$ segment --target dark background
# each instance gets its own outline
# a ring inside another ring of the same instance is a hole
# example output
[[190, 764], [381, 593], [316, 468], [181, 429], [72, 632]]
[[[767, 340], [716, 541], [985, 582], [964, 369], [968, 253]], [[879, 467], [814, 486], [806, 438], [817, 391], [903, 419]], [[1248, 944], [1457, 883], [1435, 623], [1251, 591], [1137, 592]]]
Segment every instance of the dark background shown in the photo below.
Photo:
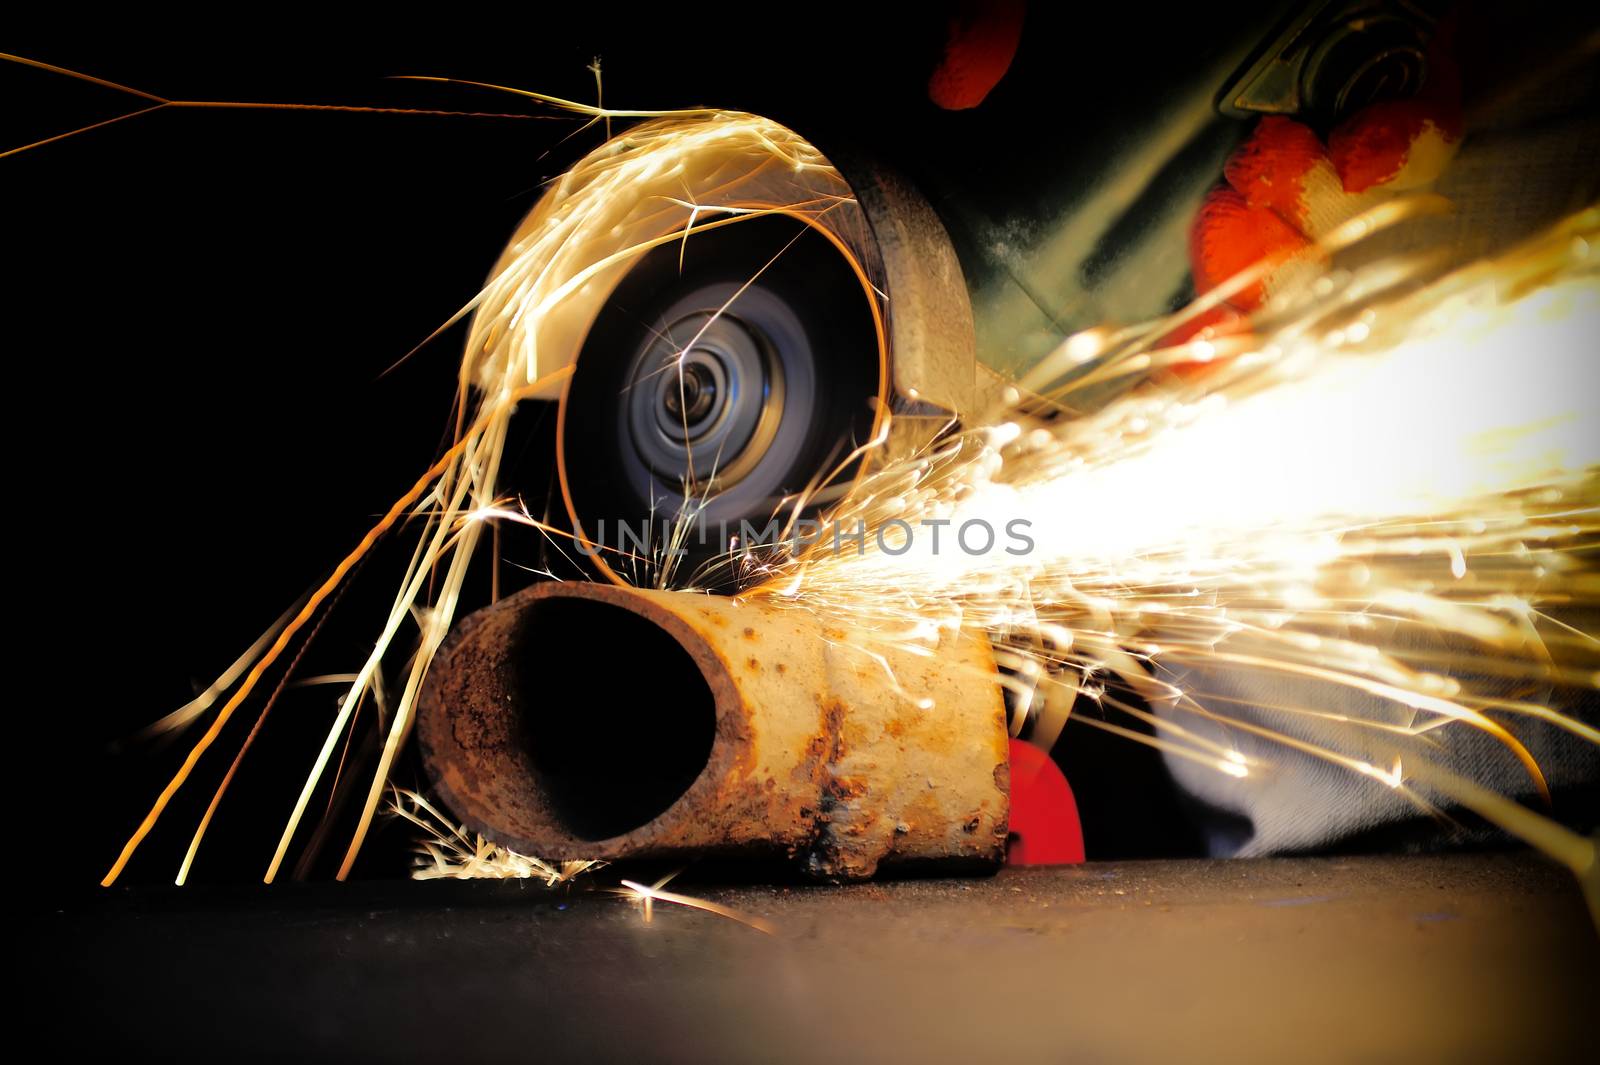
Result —
[[[972, 235], [1010, 220], [1042, 217], [1076, 161], [1114, 139], [1133, 137], [1169, 82], [1209, 63], [1214, 48], [1271, 29], [1270, 3], [1178, 12], [1165, 5], [1033, 5], [1014, 70], [980, 109], [951, 115], [928, 104], [924, 89], [944, 35], [944, 10], [916, 5], [777, 12], [703, 3], [693, 9], [487, 12], [343, 25], [284, 16], [108, 23], [0, 40], [1, 49], [171, 98], [518, 112], [532, 119], [217, 109], [163, 110], [0, 160], [7, 279], [0, 300], [0, 345], [11, 373], [11, 554], [15, 585], [15, 793], [67, 882], [97, 880], [196, 734], [164, 747], [122, 741], [202, 688], [302, 592], [312, 587], [435, 456], [449, 429], [460, 329], [394, 365], [471, 297], [543, 184], [602, 141], [601, 128], [508, 93], [386, 80], [400, 74], [445, 75], [594, 101], [593, 58], [601, 58], [607, 106], [660, 109], [709, 104], [762, 112], [791, 124], [826, 150], [868, 151], [910, 175], [952, 225], [969, 274], [987, 268]], [[335, 687], [286, 692], [210, 831], [193, 879], [253, 879], [261, 873], [334, 710]], [[1073, 729], [1062, 749], [1088, 824], [1091, 857], [1197, 853], [1154, 756], [1094, 730]], [[0, 63], [0, 151], [135, 109], [139, 99], [40, 70]], [[354, 670], [372, 643], [405, 547], [376, 554], [300, 665], [303, 675]], [[199, 815], [254, 715], [247, 704], [128, 870], [134, 881], [170, 878]], [[553, 413], [525, 406], [514, 485], [536, 507], [550, 480], [545, 440]], [[391, 875], [403, 867], [403, 833], [370, 846], [359, 873]], [[507, 563], [539, 567], [548, 561], [532, 538], [507, 546]]]

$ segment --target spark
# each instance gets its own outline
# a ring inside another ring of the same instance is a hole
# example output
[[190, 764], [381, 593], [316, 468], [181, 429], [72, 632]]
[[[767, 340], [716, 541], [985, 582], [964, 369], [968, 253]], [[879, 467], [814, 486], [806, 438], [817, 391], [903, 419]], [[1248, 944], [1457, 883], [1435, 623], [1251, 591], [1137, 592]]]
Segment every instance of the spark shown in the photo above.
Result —
[[763, 919], [708, 900], [666, 891], [661, 889], [677, 874], [673, 872], [650, 886], [626, 879], [620, 881], [621, 886], [618, 893], [641, 904], [644, 923], [650, 923], [653, 919], [653, 904], [658, 901], [678, 905], [708, 913], [731, 920], [768, 935], [776, 934], [775, 927]]
[[570, 860], [553, 862], [521, 854], [492, 842], [454, 822], [414, 790], [393, 786], [390, 790], [389, 813], [417, 827], [421, 833], [415, 845], [415, 861], [411, 874], [414, 879], [533, 879], [542, 881], [547, 888], [568, 884], [584, 874], [596, 871], [606, 863], [592, 860]]
[[31, 58], [0, 52], [0, 61], [29, 67], [98, 86], [144, 102], [133, 110], [82, 126], [69, 129], [32, 142], [0, 151], [0, 160], [119, 123], [167, 110], [230, 110], [303, 111], [333, 113], [537, 120], [554, 116], [499, 112], [475, 112], [434, 109], [332, 104], [170, 99], [139, 89]]
[[[491, 841], [452, 820], [415, 790], [390, 786], [388, 812], [420, 830], [414, 848], [413, 879], [529, 879], [541, 881], [546, 887], [566, 886], [605, 867], [607, 862], [595, 860], [548, 861], [519, 853]], [[617, 888], [601, 889], [640, 904], [645, 924], [653, 922], [655, 902], [679, 905], [729, 919], [766, 934], [775, 934], [775, 927], [763, 919], [707, 900], [662, 889], [683, 870], [675, 870], [649, 885], [622, 878]]]
[[[1600, 737], [1590, 724], [1539, 703], [1477, 693], [1470, 676], [1513, 676], [1575, 692], [1600, 688], [1600, 642], [1571, 619], [1600, 605], [1600, 452], [1592, 346], [1600, 331], [1600, 267], [1587, 252], [1600, 232], [1600, 208], [1587, 208], [1519, 248], [1439, 277], [1379, 264], [1371, 273], [1325, 276], [1228, 350], [1212, 349], [1204, 376], [1166, 374], [1175, 350], [1149, 346], [1173, 320], [1117, 334], [1102, 330], [1073, 338], [990, 418], [912, 459], [882, 466], [828, 519], [882, 530], [890, 519], [948, 521], [941, 551], [924, 535], [885, 549], [870, 535], [866, 552], [834, 552], [819, 544], [770, 568], [759, 594], [809, 610], [852, 615], [897, 642], [918, 623], [988, 632], [1092, 697], [1094, 677], [1113, 673], [1161, 713], [1140, 712], [1100, 691], [1100, 703], [1148, 718], [1158, 737], [1081, 715], [1072, 716], [1240, 778], [1252, 772], [1238, 750], [1220, 754], [1172, 725], [1185, 716], [1252, 730], [1184, 683], [1194, 669], [1296, 677], [1376, 698], [1414, 716], [1385, 765], [1262, 730], [1267, 737], [1414, 797], [1405, 781], [1414, 777], [1527, 839], [1531, 813], [1455, 778], [1423, 748], [1397, 746], [1445, 727], [1482, 729], [1519, 756], [1534, 791], [1548, 795], [1542, 771], [1509, 726], [1517, 716], [1543, 719], [1590, 743]], [[952, 550], [948, 535], [971, 521], [999, 529], [1024, 518], [1034, 549], [1016, 554]], [[1595, 845], [1545, 819], [1537, 834], [1541, 846], [1592, 878]], [[1408, 215], [1404, 206], [1389, 205], [1338, 236], [1352, 243]], [[1262, 711], [1338, 718], [1338, 699], [1328, 706], [1261, 707]]]
[[[591, 545], [581, 525], [570, 534], [509, 505], [499, 483], [509, 424], [521, 401], [560, 397], [594, 312], [627, 270], [651, 249], [744, 220], [783, 214], [824, 235], [844, 252], [865, 238], [865, 223], [845, 181], [807, 141], [770, 120], [738, 112], [707, 110], [648, 113], [602, 109], [533, 94], [522, 95], [596, 119], [649, 118], [598, 148], [560, 178], [535, 208], [481, 292], [432, 335], [472, 317], [458, 382], [455, 440], [318, 587], [196, 700], [166, 721], [169, 728], [211, 720], [125, 845], [101, 883], [113, 884], [239, 708], [377, 541], [404, 527], [415, 536], [415, 548], [382, 630], [339, 702], [339, 712], [308, 772], [263, 877], [275, 880], [337, 751], [347, 744], [357, 709], [382, 678], [388, 660], [407, 650], [398, 694], [384, 723], [378, 761], [337, 876], [348, 877], [388, 786], [390, 772], [409, 735], [422, 683], [446, 632], [463, 606], [463, 587], [485, 531], [511, 521]], [[222, 795], [219, 788], [191, 844], [179, 877], [185, 877]], [[109, 86], [157, 101], [155, 106], [190, 106], [119, 86]], [[612, 581], [627, 583], [597, 554], [595, 563]], [[866, 290], [874, 291], [860, 262], [851, 257]], [[414, 642], [402, 638], [407, 625], [414, 628]], [[219, 709], [211, 705], [232, 689]]]

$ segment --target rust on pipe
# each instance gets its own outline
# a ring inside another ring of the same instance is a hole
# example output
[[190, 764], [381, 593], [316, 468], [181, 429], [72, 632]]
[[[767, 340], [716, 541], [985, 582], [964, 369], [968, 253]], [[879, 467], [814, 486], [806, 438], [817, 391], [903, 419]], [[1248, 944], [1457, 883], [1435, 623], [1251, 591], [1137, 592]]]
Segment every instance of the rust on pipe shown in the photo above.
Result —
[[1008, 814], [1008, 750], [1001, 694], [988, 642], [969, 635], [947, 635], [929, 656], [882, 648], [848, 626], [772, 600], [637, 590], [596, 584], [552, 583], [532, 587], [463, 619], [438, 653], [421, 696], [416, 729], [422, 757], [445, 802], [468, 827], [519, 852], [546, 858], [784, 857], [819, 879], [868, 878], [881, 868], [919, 864], [985, 867], [1003, 860]]

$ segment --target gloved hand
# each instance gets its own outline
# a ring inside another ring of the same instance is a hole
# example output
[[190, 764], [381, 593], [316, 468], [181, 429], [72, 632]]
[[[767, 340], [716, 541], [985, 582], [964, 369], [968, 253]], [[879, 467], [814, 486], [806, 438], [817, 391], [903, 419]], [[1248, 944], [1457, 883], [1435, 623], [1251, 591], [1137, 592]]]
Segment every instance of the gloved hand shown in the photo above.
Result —
[[1325, 143], [1309, 125], [1285, 116], [1265, 116], [1224, 165], [1225, 182], [1207, 196], [1191, 228], [1189, 249], [1196, 294], [1204, 294], [1235, 275], [1262, 262], [1270, 263], [1264, 276], [1164, 341], [1166, 345], [1240, 332], [1248, 327], [1246, 317], [1277, 293], [1317, 271], [1324, 254], [1316, 243], [1344, 222], [1397, 193], [1422, 187], [1436, 180], [1454, 156], [1461, 140], [1460, 81], [1451, 53], [1450, 28], [1442, 24], [1429, 50], [1428, 78], [1421, 93], [1411, 99], [1378, 102], [1365, 107], [1331, 129]]

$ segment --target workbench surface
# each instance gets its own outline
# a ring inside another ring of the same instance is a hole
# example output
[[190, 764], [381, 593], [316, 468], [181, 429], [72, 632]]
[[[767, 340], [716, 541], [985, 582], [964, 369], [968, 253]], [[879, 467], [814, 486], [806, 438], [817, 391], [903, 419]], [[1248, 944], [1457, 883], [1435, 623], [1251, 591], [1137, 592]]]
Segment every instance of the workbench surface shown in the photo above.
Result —
[[992, 879], [890, 881], [847, 887], [671, 886], [772, 923], [770, 936], [716, 915], [658, 902], [648, 925], [636, 901], [521, 882], [376, 882], [259, 888], [107, 891], [56, 905], [36, 925], [58, 1047], [126, 1048], [167, 1058], [346, 1056], [388, 1060], [869, 1061], [1532, 1061], [1581, 1059], [1591, 1047], [1600, 996], [1600, 945], [1571, 876], [1530, 854], [1114, 863], [1003, 872]]

